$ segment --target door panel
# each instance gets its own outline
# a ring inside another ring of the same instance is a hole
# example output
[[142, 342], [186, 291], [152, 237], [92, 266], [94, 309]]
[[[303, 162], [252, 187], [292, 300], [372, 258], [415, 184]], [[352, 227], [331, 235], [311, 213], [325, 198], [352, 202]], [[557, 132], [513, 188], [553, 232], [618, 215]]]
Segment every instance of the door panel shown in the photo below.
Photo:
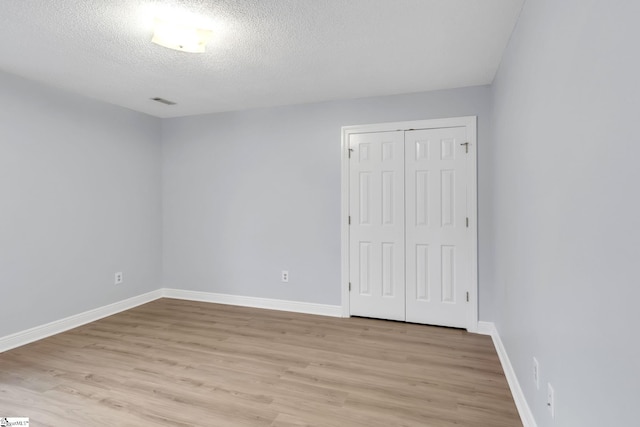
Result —
[[404, 259], [405, 255], [404, 226], [404, 139], [402, 131], [354, 134], [349, 136], [350, 160], [350, 215], [351, 219], [349, 260], [352, 290], [350, 296], [350, 311], [351, 315], [397, 320], [405, 320], [405, 270]]
[[469, 289], [470, 264], [469, 255], [470, 238], [466, 223], [467, 207], [465, 146], [461, 145], [466, 142], [466, 127], [461, 127], [405, 131], [406, 221], [406, 320], [411, 322], [460, 327], [467, 326], [466, 293]]

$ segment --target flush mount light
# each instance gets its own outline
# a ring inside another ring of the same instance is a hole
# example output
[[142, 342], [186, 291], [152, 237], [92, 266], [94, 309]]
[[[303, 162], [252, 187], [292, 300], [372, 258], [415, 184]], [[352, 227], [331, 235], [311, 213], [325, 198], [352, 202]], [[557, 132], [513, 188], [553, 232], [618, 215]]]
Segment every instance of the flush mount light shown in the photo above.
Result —
[[201, 53], [205, 52], [205, 47], [212, 34], [211, 30], [199, 28], [188, 24], [173, 22], [164, 19], [156, 18], [154, 22], [154, 34], [151, 42], [164, 47], [176, 50], [193, 53]]

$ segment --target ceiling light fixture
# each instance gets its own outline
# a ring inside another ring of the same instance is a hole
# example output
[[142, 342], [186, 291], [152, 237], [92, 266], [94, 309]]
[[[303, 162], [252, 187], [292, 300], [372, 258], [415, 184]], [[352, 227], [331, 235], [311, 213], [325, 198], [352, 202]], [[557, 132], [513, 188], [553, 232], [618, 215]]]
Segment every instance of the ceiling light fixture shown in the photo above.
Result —
[[205, 47], [212, 35], [212, 31], [207, 29], [198, 28], [189, 24], [172, 22], [164, 19], [156, 18], [154, 22], [154, 34], [151, 42], [164, 47], [180, 51], [194, 53], [201, 53], [205, 52]]

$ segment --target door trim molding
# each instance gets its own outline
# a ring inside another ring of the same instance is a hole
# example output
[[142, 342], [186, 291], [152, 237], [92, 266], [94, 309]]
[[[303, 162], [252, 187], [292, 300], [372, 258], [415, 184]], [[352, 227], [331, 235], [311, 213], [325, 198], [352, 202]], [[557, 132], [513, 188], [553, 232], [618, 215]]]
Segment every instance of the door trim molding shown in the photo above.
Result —
[[470, 309], [468, 313], [467, 331], [476, 332], [478, 328], [478, 256], [477, 249], [478, 241], [477, 218], [477, 116], [466, 116], [462, 117], [383, 123], [358, 125], [342, 127], [341, 150], [341, 289], [342, 311], [343, 317], [350, 317], [349, 272], [349, 161], [348, 141], [351, 134], [374, 132], [401, 131], [416, 129], [428, 129], [452, 127], [466, 127], [469, 141], [469, 172], [467, 176], [468, 187], [471, 191], [467, 195], [467, 203], [474, 208], [469, 210], [469, 227], [471, 235], [470, 298]]

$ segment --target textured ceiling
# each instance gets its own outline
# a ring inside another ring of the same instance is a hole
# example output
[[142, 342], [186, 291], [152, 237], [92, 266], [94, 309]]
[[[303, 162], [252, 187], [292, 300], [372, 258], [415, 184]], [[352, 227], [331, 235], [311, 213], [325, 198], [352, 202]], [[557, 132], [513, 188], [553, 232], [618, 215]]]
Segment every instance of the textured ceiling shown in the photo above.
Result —
[[[0, 0], [0, 69], [70, 91], [159, 117], [168, 117], [328, 100], [414, 92], [491, 83], [524, 0], [185, 0], [163, 1], [135, 0]], [[205, 54], [195, 54], [173, 51], [151, 43], [153, 17], [157, 15], [177, 15], [188, 13], [215, 31]], [[177, 102], [173, 107], [150, 101], [151, 97], [161, 97]]]

